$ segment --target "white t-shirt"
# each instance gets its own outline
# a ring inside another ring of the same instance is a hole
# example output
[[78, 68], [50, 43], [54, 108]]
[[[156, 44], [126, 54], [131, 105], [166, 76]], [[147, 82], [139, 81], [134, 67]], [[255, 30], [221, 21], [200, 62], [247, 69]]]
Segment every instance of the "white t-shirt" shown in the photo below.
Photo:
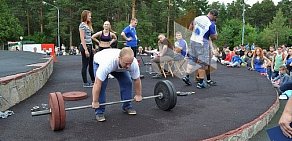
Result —
[[98, 69], [96, 71], [96, 77], [97, 77], [102, 81], [104, 81], [107, 77], [108, 74], [112, 72], [122, 72], [129, 71], [130, 75], [133, 78], [131, 79], [136, 79], [140, 77], [140, 72], [138, 62], [136, 58], [134, 58], [133, 62], [130, 67], [129, 69], [123, 69], [119, 67], [119, 54], [121, 50], [119, 49], [105, 49], [103, 50], [98, 52], [94, 55], [94, 59], [93, 61], [99, 65]]
[[207, 33], [209, 30], [209, 28], [212, 23], [211, 23], [210, 19], [206, 16], [199, 16], [194, 19], [194, 29], [192, 35], [190, 39], [193, 41], [203, 44], [203, 38], [206, 32]]

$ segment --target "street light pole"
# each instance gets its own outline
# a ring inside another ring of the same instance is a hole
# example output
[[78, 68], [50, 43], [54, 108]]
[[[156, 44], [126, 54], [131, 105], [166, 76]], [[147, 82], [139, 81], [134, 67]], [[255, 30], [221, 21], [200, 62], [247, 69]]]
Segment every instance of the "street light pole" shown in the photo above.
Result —
[[57, 40], [58, 40], [57, 43], [58, 41], [58, 46], [60, 49], [61, 51], [62, 49], [61, 50], [60, 39], [60, 19], [59, 21], [60, 17], [60, 11], [58, 7], [52, 4], [48, 3], [44, 1], [42, 3], [45, 5], [49, 5], [57, 9], [57, 37], [58, 35]]
[[242, 3], [243, 7], [243, 11], [242, 15], [243, 19], [242, 20], [243, 24], [242, 29], [242, 46], [244, 43], [244, 39], [245, 25], [245, 4], [244, 0], [243, 1], [243, 5]]

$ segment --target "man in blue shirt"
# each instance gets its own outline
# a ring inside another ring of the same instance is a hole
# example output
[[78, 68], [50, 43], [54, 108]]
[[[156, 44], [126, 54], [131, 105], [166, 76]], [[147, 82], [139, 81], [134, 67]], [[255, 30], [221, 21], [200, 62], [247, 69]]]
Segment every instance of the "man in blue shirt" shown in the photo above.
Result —
[[138, 37], [137, 39], [136, 29], [135, 29], [138, 22], [139, 21], [135, 18], [132, 18], [129, 26], [125, 27], [121, 34], [121, 35], [126, 41], [126, 45], [127, 47], [131, 47], [131, 49], [132, 49], [134, 53], [134, 57], [136, 57], [137, 51], [137, 45]]

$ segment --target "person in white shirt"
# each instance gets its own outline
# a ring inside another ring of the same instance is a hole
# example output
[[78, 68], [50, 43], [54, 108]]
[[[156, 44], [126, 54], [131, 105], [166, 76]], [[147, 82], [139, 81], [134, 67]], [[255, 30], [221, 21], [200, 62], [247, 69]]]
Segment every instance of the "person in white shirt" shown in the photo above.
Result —
[[206, 15], [199, 16], [194, 19], [189, 28], [189, 29], [193, 30], [190, 40], [190, 47], [188, 50], [188, 57], [187, 71], [186, 76], [181, 79], [188, 85], [191, 85], [191, 81], [190, 81], [189, 77], [192, 72], [193, 68], [199, 68], [196, 70], [198, 73], [198, 81], [199, 81], [196, 87], [200, 89], [202, 88], [206, 88], [206, 84], [204, 83], [204, 79], [206, 75], [206, 69], [207, 71], [209, 64], [210, 66], [210, 53], [211, 55], [210, 48], [209, 38], [212, 41], [217, 39], [217, 34], [215, 21], [216, 21], [218, 15], [218, 11], [216, 10], [210, 10], [210, 12]]
[[[120, 87], [121, 100], [125, 100], [132, 99], [132, 83], [134, 83], [135, 91], [136, 95], [134, 97], [135, 101], [138, 102], [142, 100], [142, 86], [140, 78], [140, 72], [137, 60], [134, 56], [134, 53], [131, 48], [126, 47], [122, 49], [113, 49], [113, 48], [100, 51], [95, 54], [93, 63], [94, 69], [95, 81], [93, 86], [92, 93], [93, 97], [92, 106], [95, 110], [96, 117], [97, 121], [105, 121], [104, 113], [105, 111], [105, 106], [101, 106], [98, 104], [106, 102], [106, 89], [108, 81], [108, 75], [110, 74], [114, 76], [118, 80]], [[136, 113], [131, 104], [131, 102], [124, 102], [122, 108], [122, 110], [130, 115], [135, 115]]]

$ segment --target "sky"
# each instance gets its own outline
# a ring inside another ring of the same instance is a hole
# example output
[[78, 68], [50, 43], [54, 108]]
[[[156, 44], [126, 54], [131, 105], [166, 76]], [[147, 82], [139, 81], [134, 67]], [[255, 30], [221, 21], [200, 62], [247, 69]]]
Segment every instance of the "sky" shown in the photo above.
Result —
[[[230, 3], [235, 0], [208, 0], [209, 2], [210, 3], [211, 3], [215, 1], [219, 1], [221, 4], [222, 2], [226, 4], [228, 3]], [[252, 5], [258, 1], [260, 2], [263, 0], [245, 0], [245, 4], [246, 2], [247, 4]], [[280, 1], [282, 0], [271, 0], [276, 4]]]

